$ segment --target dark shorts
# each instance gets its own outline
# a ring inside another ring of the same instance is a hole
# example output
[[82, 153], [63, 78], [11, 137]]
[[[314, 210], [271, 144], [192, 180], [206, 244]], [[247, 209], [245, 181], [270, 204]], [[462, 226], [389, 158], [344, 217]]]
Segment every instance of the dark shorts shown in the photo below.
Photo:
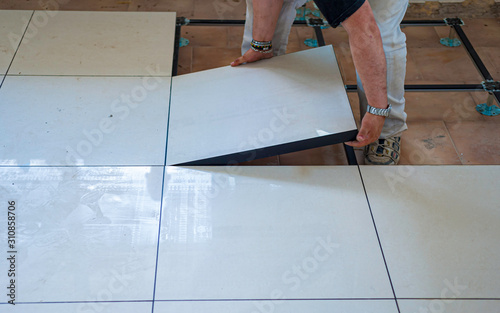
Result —
[[314, 0], [315, 3], [327, 20], [332, 27], [336, 27], [354, 13], [364, 4], [365, 0]]

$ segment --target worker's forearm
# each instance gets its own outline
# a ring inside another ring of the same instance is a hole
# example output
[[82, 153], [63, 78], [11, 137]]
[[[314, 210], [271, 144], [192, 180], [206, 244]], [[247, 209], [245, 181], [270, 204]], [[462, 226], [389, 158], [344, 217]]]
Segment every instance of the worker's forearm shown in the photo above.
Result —
[[379, 32], [378, 30], [371, 33], [354, 34], [350, 36], [350, 43], [351, 51], [355, 67], [361, 79], [368, 102], [372, 106], [378, 108], [387, 108], [388, 103], [387, 98], [387, 69], [385, 56]]
[[379, 29], [377, 25], [368, 1], [364, 1], [366, 2], [350, 17], [342, 23], [349, 35], [349, 41], [354, 64], [361, 79], [368, 102], [372, 106], [378, 108], [386, 108], [388, 104], [387, 97], [387, 74], [386, 61]]
[[271, 41], [273, 37], [279, 15], [280, 12], [283, 5], [283, 0], [253, 0], [253, 9], [254, 13], [253, 24], [253, 39], [260, 41]]

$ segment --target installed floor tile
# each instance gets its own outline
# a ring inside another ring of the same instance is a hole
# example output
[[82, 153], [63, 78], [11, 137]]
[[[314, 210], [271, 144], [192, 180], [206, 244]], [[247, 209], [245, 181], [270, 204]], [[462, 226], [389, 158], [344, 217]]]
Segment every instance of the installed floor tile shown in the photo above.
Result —
[[[181, 164], [191, 162], [199, 164], [225, 164], [229, 161], [243, 161], [341, 142], [351, 139], [357, 131], [353, 116], [331, 46], [308, 50], [234, 68], [228, 67], [180, 76], [173, 78], [171, 107], [167, 156], [167, 165]], [[194, 93], [192, 86], [198, 86]]]
[[[492, 313], [496, 313], [500, 312], [500, 300], [468, 300], [444, 299], [425, 300], [399, 300], [400, 313], [434, 312], [467, 313], [473, 312]], [[444, 289], [448, 295], [453, 296], [453, 293], [448, 289]]]
[[36, 11], [33, 17], [9, 73], [13, 75], [87, 75], [94, 76], [98, 75], [111, 76], [115, 75], [126, 76], [171, 76], [175, 27], [175, 13], [145, 12], [82, 12], [60, 11]]
[[2, 76], [6, 73], [20, 42], [29, 20], [33, 12], [31, 11], [13, 11], [1, 10], [0, 15], [0, 76]]
[[167, 167], [166, 172], [156, 293], [155, 300], [226, 299], [273, 299], [278, 292], [285, 299], [352, 298], [392, 298], [392, 293], [357, 168], [353, 167], [203, 167], [191, 168]]
[[236, 302], [232, 301], [220, 302], [155, 302], [155, 309], [153, 313], [167, 312], [186, 313], [198, 312], [213, 313], [227, 312], [244, 313], [301, 313], [305, 312], [316, 313], [332, 312], [353, 313], [365, 312], [380, 313], [398, 313], [394, 300], [363, 301], [355, 300], [344, 301], [340, 300], [332, 300], [290, 301], [282, 301], [284, 300], [274, 299], [259, 301], [240, 301]]
[[91, 313], [97, 312], [102, 313], [151, 313], [152, 306], [152, 302], [131, 302], [109, 303], [104, 302], [102, 303], [56, 303], [54, 304], [50, 303], [28, 304], [4, 305], [0, 305], [0, 310], [4, 313], [41, 313], [45, 312], [58, 313], [82, 313], [86, 312]]
[[497, 191], [500, 166], [469, 166], [377, 167], [362, 166], [361, 170], [394, 287], [397, 298], [442, 298], [444, 289], [448, 298], [500, 298], [500, 219], [500, 196]]
[[[8, 212], [14, 212], [16, 219], [16, 242], [9, 248], [16, 261], [16, 302], [105, 301], [136, 300], [152, 300], [155, 270], [160, 203], [163, 171], [162, 167], [92, 168], [63, 167], [43, 168], [14, 168], [2, 167], [0, 171], [0, 202], [15, 206]], [[6, 274], [11, 262], [2, 256], [0, 260], [0, 270]], [[7, 228], [3, 226], [0, 232], [1, 238], [7, 238]], [[5, 295], [0, 302], [7, 302]]]
[[0, 137], [0, 164], [9, 165], [164, 165], [170, 86], [170, 78], [106, 77], [41, 77], [37, 76], [21, 77], [7, 76], [0, 93], [0, 116], [7, 116], [0, 125], [0, 133], [5, 134]]

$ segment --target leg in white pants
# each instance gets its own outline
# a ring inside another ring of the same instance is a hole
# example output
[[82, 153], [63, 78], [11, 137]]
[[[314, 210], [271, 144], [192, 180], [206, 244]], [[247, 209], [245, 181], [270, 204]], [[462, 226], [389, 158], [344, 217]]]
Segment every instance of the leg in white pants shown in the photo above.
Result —
[[[284, 2], [278, 21], [273, 39], [273, 55], [277, 56], [285, 54], [289, 36], [293, 22], [296, 16], [296, 9], [297, 9], [307, 2], [307, 0], [284, 0]], [[242, 48], [242, 55], [250, 49], [250, 44], [252, 39], [253, 17], [253, 4], [252, 0], [246, 0], [247, 4], [246, 19]]]
[[[388, 100], [392, 107], [390, 116], [386, 118], [385, 123], [380, 138], [383, 139], [394, 136], [399, 136], [403, 131], [407, 129], [406, 122], [404, 91], [404, 83], [406, 71], [406, 37], [400, 28], [400, 24], [405, 14], [408, 4], [408, 0], [368, 0], [371, 6], [382, 36], [383, 48], [386, 56], [387, 64], [387, 86]], [[358, 95], [360, 100], [361, 116], [365, 115], [368, 102], [358, 74], [357, 78], [358, 88]]]

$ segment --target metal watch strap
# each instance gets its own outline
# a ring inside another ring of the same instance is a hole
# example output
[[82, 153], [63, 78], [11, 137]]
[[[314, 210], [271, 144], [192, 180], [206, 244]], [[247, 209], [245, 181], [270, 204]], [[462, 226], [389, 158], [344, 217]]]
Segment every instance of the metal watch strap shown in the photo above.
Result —
[[392, 106], [389, 104], [388, 108], [385, 109], [375, 108], [369, 105], [367, 105], [367, 112], [376, 115], [381, 116], [388, 117], [391, 110]]

